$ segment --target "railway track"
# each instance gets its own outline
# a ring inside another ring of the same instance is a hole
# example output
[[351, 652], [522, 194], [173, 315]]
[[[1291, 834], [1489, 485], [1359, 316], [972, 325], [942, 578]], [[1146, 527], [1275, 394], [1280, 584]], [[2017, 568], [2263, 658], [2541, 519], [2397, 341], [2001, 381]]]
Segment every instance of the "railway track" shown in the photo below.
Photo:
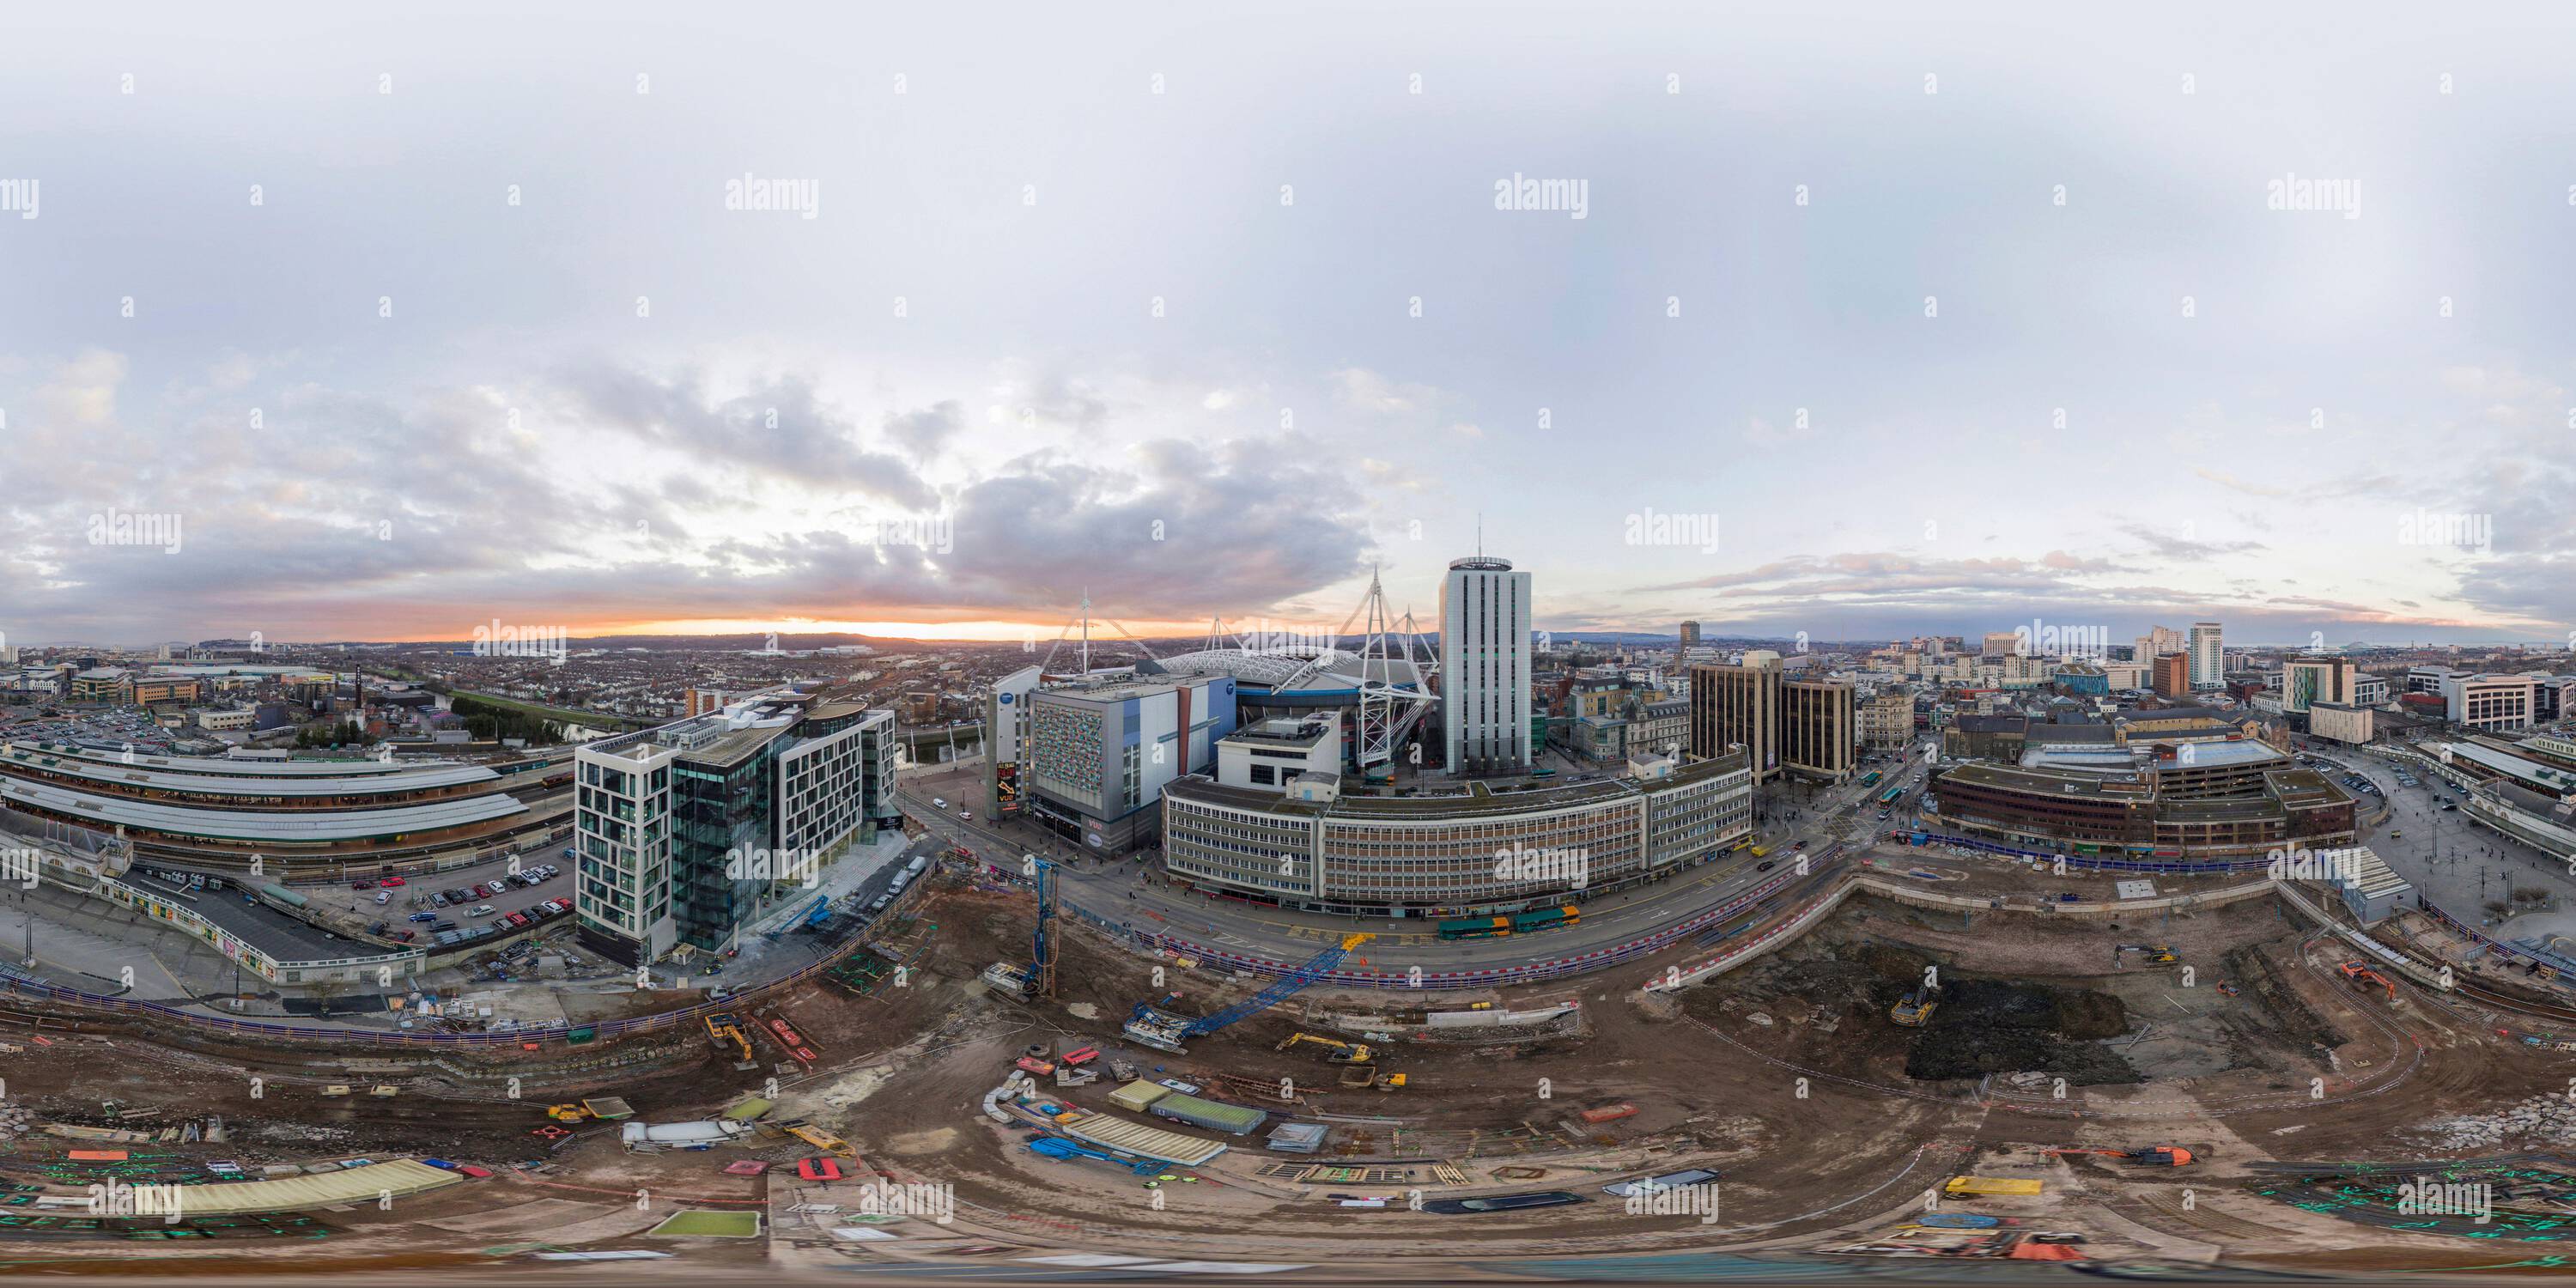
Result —
[[2576, 1008], [2558, 1007], [2517, 998], [2456, 978], [2453, 991], [2493, 1009], [2554, 1021], [2576, 1030]]

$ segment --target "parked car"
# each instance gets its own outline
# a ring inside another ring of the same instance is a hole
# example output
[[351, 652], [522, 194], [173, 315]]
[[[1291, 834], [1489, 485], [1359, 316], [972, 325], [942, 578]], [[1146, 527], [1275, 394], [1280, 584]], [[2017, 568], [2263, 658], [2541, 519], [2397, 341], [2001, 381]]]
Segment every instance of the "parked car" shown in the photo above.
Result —
[[387, 904], [391, 897], [391, 892], [380, 890], [374, 895], [374, 902], [380, 906]]
[[880, 895], [868, 905], [868, 912], [877, 913], [881, 912], [889, 906], [893, 899], [893, 895], [889, 893]]
[[488, 916], [494, 912], [493, 906], [489, 904], [483, 904], [474, 908], [469, 915], [478, 916]]
[[525, 913], [512, 913], [508, 915], [509, 925], [514, 929], [523, 927], [530, 923]]
[[377, 882], [380, 887], [389, 889], [402, 887], [407, 884], [405, 878], [398, 876], [389, 876]]
[[352, 889], [358, 891], [366, 891], [376, 888], [375, 883], [368, 881], [362, 880], [353, 883]]
[[408, 919], [412, 923], [433, 922], [439, 920], [439, 915], [434, 912], [418, 912], [410, 915]]
[[443, 892], [433, 892], [430, 898], [434, 907], [447, 907], [450, 901], [446, 898]]
[[395, 938], [399, 941], [404, 942], [408, 942], [416, 938], [417, 931], [407, 929], [396, 933]]
[[432, 932], [441, 933], [452, 931], [457, 928], [457, 923], [451, 921], [439, 920], [432, 925]]

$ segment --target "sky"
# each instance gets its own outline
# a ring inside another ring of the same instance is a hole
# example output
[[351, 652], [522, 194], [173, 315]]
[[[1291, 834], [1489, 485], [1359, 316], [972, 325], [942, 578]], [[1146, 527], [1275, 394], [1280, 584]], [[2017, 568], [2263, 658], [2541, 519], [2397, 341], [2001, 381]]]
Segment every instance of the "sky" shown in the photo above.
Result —
[[1852, 639], [2067, 625], [2125, 642], [2155, 623], [2224, 622], [2230, 642], [2576, 640], [2576, 79], [2576, 14], [2559, 7], [2165, 6], [2148, 23], [2042, 6], [1385, 3], [1180, 6], [618, 5], [396, 12], [331, 5], [14, 12], [0, 46], [0, 640], [461, 639], [485, 622], [584, 633], [765, 630], [1050, 639], [1080, 601], [1142, 633], [1338, 627], [1377, 570], [1395, 607], [1431, 616], [1446, 561], [1482, 548], [1533, 572], [1538, 627]]

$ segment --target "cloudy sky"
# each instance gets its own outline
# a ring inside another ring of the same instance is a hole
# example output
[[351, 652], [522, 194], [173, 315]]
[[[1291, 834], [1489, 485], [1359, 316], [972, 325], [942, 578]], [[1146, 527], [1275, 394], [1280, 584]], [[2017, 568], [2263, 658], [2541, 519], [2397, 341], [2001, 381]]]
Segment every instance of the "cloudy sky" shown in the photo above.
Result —
[[1338, 626], [1379, 564], [1394, 602], [1430, 612], [1442, 566], [1477, 542], [1535, 572], [1541, 627], [1860, 637], [2062, 623], [2130, 635], [2214, 617], [2234, 641], [2566, 639], [2576, 618], [2576, 19], [2560, 6], [2167, 8], [2140, 25], [2033, 7], [1655, 5], [1487, 3], [1222, 6], [546, 6], [552, 18], [451, 6], [440, 18], [263, 5], [255, 22], [193, 6], [14, 12], [0, 59], [0, 632], [13, 640], [460, 638], [478, 621], [608, 630], [823, 629], [956, 636], [1050, 635], [1081, 595], [1136, 629]]

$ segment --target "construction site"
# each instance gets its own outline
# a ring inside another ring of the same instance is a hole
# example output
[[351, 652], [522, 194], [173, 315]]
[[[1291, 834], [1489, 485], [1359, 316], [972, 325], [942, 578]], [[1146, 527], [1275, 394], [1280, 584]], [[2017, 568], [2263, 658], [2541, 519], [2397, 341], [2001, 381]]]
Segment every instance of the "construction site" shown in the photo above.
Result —
[[[67, 1261], [166, 1233], [163, 1219], [73, 1212], [66, 1197], [100, 1184], [226, 1188], [243, 1177], [307, 1181], [408, 1159], [452, 1169], [389, 1205], [206, 1215], [201, 1254], [258, 1266], [279, 1238], [325, 1239], [345, 1255], [416, 1268], [641, 1247], [693, 1266], [750, 1260], [793, 1266], [1088, 1254], [1187, 1258], [1221, 1222], [1234, 1256], [1276, 1264], [1486, 1265], [1502, 1255], [1586, 1258], [1671, 1253], [2313, 1263], [2327, 1256], [2382, 1270], [2457, 1264], [2443, 1236], [2379, 1227], [2357, 1248], [2370, 1208], [2302, 1206], [2277, 1169], [2415, 1159], [2459, 1140], [2492, 1157], [2544, 1157], [2576, 1135], [2570, 1116], [2527, 1108], [2564, 1090], [2565, 1057], [2464, 998], [2397, 984], [2274, 899], [2247, 899], [2142, 924], [2006, 913], [1962, 916], [1860, 892], [1780, 946], [1679, 990], [1647, 989], [1662, 961], [1544, 985], [1488, 991], [1320, 990], [1312, 979], [1367, 950], [1366, 935], [1327, 942], [1303, 970], [1255, 978], [1140, 953], [960, 866], [818, 976], [651, 1033], [595, 1045], [344, 1052], [247, 1045], [117, 1019], [6, 1008], [7, 1112], [0, 1122], [1, 1223]], [[1722, 1201], [1714, 1217], [1677, 1218], [1611, 1191], [1644, 1178], [1706, 1174]], [[869, 1212], [890, 1194], [938, 1194], [942, 1213]], [[1523, 1211], [1474, 1208], [1494, 1194], [1556, 1196]]]

